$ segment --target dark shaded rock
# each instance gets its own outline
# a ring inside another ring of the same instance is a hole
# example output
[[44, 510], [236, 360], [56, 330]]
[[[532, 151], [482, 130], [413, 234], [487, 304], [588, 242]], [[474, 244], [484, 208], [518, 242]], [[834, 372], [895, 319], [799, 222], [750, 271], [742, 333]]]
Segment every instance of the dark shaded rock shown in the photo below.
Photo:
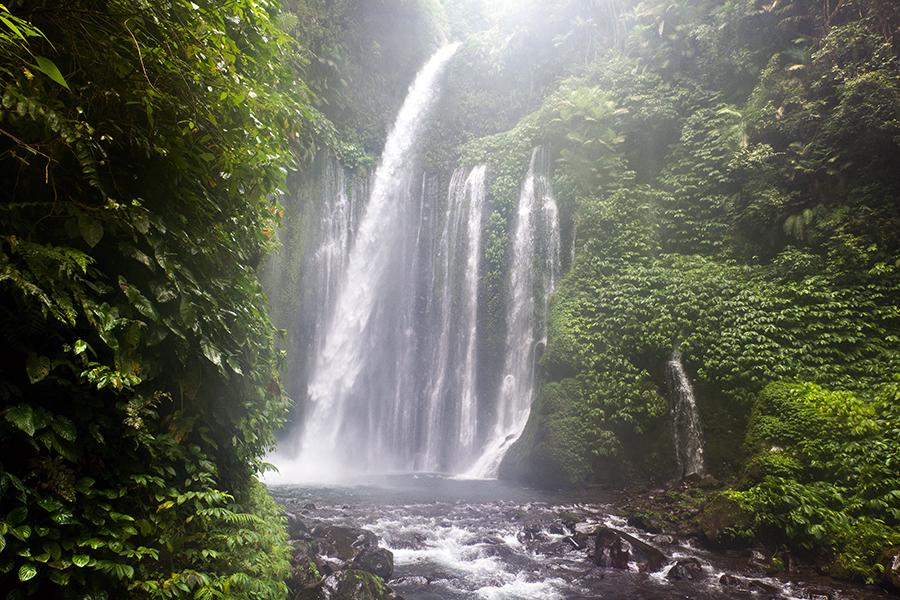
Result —
[[883, 567], [882, 583], [885, 587], [896, 591], [900, 590], [900, 548], [893, 548], [883, 553], [878, 561]]
[[362, 553], [351, 565], [355, 568], [360, 569], [376, 575], [386, 580], [390, 579], [393, 573], [393, 554], [389, 550], [379, 547], [371, 551]]
[[674, 536], [666, 534], [662, 534], [654, 536], [653, 540], [655, 544], [666, 547], [674, 545], [678, 543], [678, 540]]
[[810, 588], [805, 591], [804, 598], [811, 600], [833, 600], [833, 594], [828, 590], [820, 588]]
[[405, 549], [420, 550], [425, 547], [427, 539], [424, 535], [414, 532], [392, 532], [390, 536], [389, 543], [390, 546], [398, 549]]
[[286, 582], [291, 592], [291, 597], [295, 597], [302, 592], [313, 589], [320, 585], [327, 574], [321, 561], [317, 555], [315, 542], [310, 542], [299, 540], [292, 540], [291, 545], [290, 558], [291, 570]]
[[311, 533], [306, 523], [294, 514], [289, 512], [285, 512], [285, 516], [287, 517], [287, 528], [289, 539], [308, 539], [311, 537]]
[[347, 568], [367, 571], [385, 579], [389, 579], [393, 572], [393, 554], [389, 551], [378, 546], [378, 538], [374, 533], [363, 529], [335, 526], [326, 526], [316, 533], [319, 543], [319, 553], [323, 558], [323, 562], [335, 571]]
[[486, 536], [475, 542], [481, 546], [481, 550], [485, 556], [491, 556], [505, 559], [514, 554], [514, 551], [500, 538], [496, 536]]
[[720, 485], [719, 481], [714, 477], [710, 475], [705, 475], [698, 485], [699, 488], [704, 489], [713, 489], [719, 487]]
[[368, 572], [355, 569], [349, 569], [334, 574], [328, 577], [322, 586], [323, 600], [403, 600], [396, 593], [383, 583], [381, 579]]
[[750, 580], [748, 586], [748, 590], [768, 595], [775, 596], [780, 594], [779, 588], [758, 580]]
[[662, 552], [646, 543], [623, 532], [606, 527], [601, 527], [596, 530], [593, 560], [598, 566], [622, 569], [652, 572], [660, 570], [666, 561], [666, 557]]
[[704, 481], [704, 476], [699, 473], [694, 472], [686, 475], [681, 479], [690, 486], [698, 486]]
[[548, 532], [555, 535], [564, 535], [568, 533], [567, 528], [562, 523], [558, 522], [553, 522], [548, 528]]
[[631, 526], [649, 533], [657, 534], [662, 532], [662, 526], [659, 519], [655, 515], [644, 513], [638, 513], [628, 517], [627, 523]]
[[588, 544], [588, 535], [581, 533], [577, 532], [572, 535], [565, 537], [564, 541], [570, 545], [575, 549], [581, 550], [586, 548]]
[[372, 551], [378, 547], [378, 538], [373, 532], [362, 529], [327, 525], [314, 533], [319, 541], [319, 553], [323, 556], [332, 557], [348, 563], [355, 561], [361, 554]]
[[779, 571], [778, 567], [773, 563], [772, 559], [761, 552], [757, 550], [752, 550], [748, 560], [744, 567], [744, 571], [749, 574], [773, 575]]
[[528, 539], [534, 539], [542, 533], [543, 528], [541, 524], [537, 522], [527, 522], [523, 527], [523, 531]]
[[678, 581], [699, 581], [707, 577], [703, 569], [702, 563], [696, 558], [691, 557], [679, 559], [669, 570], [666, 575], [667, 579]]
[[724, 586], [734, 587], [740, 585], [741, 580], [733, 575], [727, 573], [723, 573], [719, 579], [719, 583]]
[[748, 528], [751, 523], [751, 516], [740, 505], [736, 500], [724, 494], [717, 494], [703, 507], [700, 523], [701, 532], [708, 542], [714, 546], [731, 547], [742, 545], [742, 540], [736, 537], [733, 532]]

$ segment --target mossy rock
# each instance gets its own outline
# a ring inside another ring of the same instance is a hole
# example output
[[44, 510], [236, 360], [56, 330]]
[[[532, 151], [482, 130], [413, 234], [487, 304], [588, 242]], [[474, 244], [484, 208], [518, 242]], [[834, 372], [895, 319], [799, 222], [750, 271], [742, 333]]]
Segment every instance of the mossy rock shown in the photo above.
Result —
[[387, 586], [381, 578], [369, 572], [357, 569], [348, 569], [337, 573], [327, 578], [323, 589], [326, 600], [398, 600], [398, 596]]
[[752, 523], [751, 515], [738, 501], [727, 493], [713, 494], [709, 501], [702, 509], [700, 527], [702, 533], [711, 544], [722, 547], [736, 547], [745, 545], [740, 532], [748, 530]]

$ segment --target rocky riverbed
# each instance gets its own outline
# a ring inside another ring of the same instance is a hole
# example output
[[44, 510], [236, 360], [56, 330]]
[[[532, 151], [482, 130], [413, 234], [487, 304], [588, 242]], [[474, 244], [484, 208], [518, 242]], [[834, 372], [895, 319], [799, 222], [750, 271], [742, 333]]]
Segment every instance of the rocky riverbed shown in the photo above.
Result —
[[400, 476], [362, 485], [345, 487], [272, 487], [272, 492], [290, 517], [294, 569], [290, 583], [292, 598], [303, 600], [406, 600], [641, 598], [657, 600], [687, 598], [866, 600], [891, 597], [881, 589], [827, 579], [810, 566], [759, 548], [707, 548], [711, 524], [703, 510], [704, 487], [690, 484], [631, 493], [597, 491], [577, 494], [542, 492], [489, 481], [456, 481], [437, 476]]

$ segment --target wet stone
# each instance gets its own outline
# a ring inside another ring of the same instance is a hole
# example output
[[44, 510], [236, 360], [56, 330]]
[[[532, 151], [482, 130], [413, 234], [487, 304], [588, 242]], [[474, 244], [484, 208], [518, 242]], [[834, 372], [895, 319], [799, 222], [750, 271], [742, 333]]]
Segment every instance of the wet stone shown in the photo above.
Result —
[[600, 527], [597, 532], [595, 542], [593, 560], [598, 566], [615, 568], [625, 570], [634, 570], [648, 572], [659, 571], [667, 559], [662, 552], [646, 543], [626, 533], [607, 527]]
[[705, 579], [706, 575], [703, 569], [702, 563], [697, 558], [684, 558], [678, 560], [669, 570], [666, 575], [667, 579], [678, 581], [698, 581]]
[[741, 581], [740, 579], [732, 575], [727, 573], [723, 573], [719, 579], [719, 583], [724, 586], [733, 587], [740, 585]]

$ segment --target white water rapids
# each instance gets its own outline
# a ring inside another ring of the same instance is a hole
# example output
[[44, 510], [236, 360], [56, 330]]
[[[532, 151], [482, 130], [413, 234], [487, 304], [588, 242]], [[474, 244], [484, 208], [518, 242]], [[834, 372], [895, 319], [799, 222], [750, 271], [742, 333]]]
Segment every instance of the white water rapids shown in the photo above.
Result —
[[[311, 528], [321, 524], [368, 529], [379, 536], [381, 545], [393, 553], [393, 572], [386, 583], [407, 600], [671, 600], [687, 598], [698, 600], [782, 600], [817, 598], [871, 600], [888, 598], [883, 592], [847, 583], [796, 578], [777, 578], [746, 570], [754, 550], [716, 554], [699, 548], [689, 539], [670, 535], [651, 535], [628, 526], [623, 518], [616, 516], [615, 498], [599, 492], [558, 492], [533, 490], [498, 481], [450, 479], [433, 475], [399, 475], [368, 478], [353, 487], [275, 486], [271, 490], [277, 501]], [[590, 535], [600, 525], [626, 533], [660, 550], [666, 555], [662, 568], [656, 572], [600, 567], [593, 563]], [[682, 558], [697, 561], [702, 568], [693, 581], [669, 575]], [[578, 531], [589, 540], [586, 548], [577, 548], [569, 541]]]

